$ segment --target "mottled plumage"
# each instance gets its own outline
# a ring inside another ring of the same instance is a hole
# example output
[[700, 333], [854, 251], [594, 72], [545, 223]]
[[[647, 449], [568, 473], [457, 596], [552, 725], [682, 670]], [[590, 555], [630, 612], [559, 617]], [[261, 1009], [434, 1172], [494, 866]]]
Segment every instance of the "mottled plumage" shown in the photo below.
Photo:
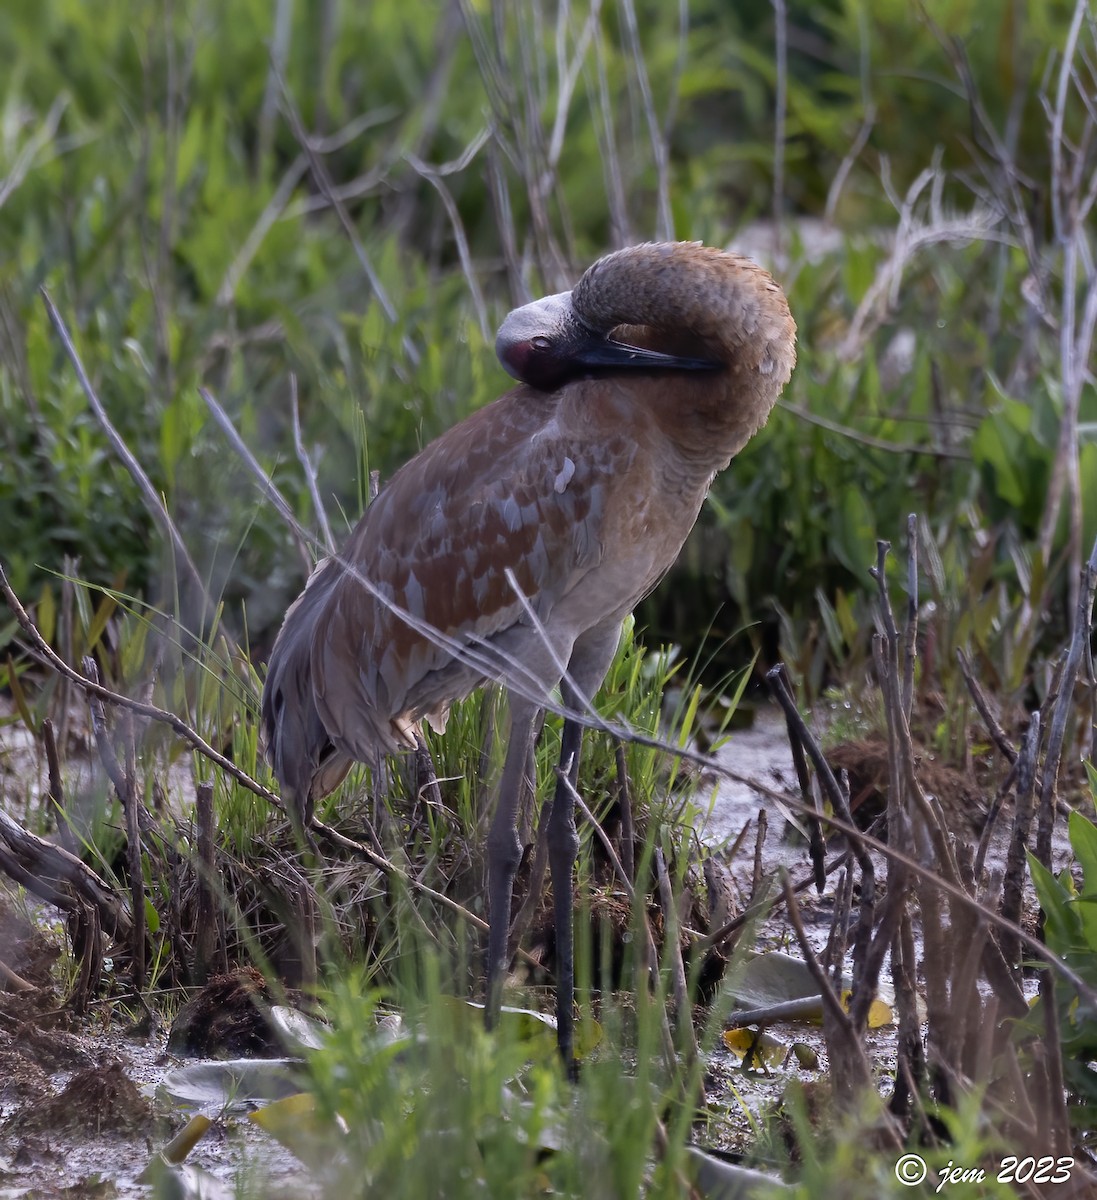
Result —
[[[512, 689], [512, 732], [489, 849], [489, 975], [494, 984], [503, 972], [512, 880], [520, 852], [514, 827], [522, 775], [540, 703], [560, 680], [563, 662], [580, 696], [592, 695], [612, 658], [621, 620], [671, 566], [694, 522], [712, 479], [765, 421], [794, 364], [795, 327], [782, 292], [767, 273], [747, 259], [692, 243], [654, 243], [621, 250], [594, 263], [572, 291], [511, 312], [501, 328], [496, 351], [520, 385], [438, 438], [393, 477], [364, 515], [341, 552], [319, 565], [287, 616], [271, 655], [262, 705], [268, 752], [287, 799], [307, 822], [315, 799], [337, 785], [352, 762], [413, 745], [415, 722], [443, 723], [448, 705], [491, 678]], [[558, 791], [550, 824], [550, 854], [557, 901], [569, 925], [574, 832], [570, 802]], [[570, 1044], [570, 984], [561, 982], [561, 1045]], [[533, 608], [534, 622], [508, 578], [508, 571]], [[571, 732], [573, 773], [578, 746], [577, 725]], [[489, 1018], [498, 994], [489, 988]]]

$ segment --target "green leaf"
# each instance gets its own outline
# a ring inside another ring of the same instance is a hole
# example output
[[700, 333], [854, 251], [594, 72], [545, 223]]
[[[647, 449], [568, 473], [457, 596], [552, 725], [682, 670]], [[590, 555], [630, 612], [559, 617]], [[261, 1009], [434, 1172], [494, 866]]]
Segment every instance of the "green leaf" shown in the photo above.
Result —
[[1074, 895], [1061, 880], [1052, 875], [1030, 852], [1028, 856], [1029, 869], [1038, 900], [1045, 915], [1045, 935], [1050, 948], [1062, 955], [1083, 949], [1081, 918], [1074, 903]]

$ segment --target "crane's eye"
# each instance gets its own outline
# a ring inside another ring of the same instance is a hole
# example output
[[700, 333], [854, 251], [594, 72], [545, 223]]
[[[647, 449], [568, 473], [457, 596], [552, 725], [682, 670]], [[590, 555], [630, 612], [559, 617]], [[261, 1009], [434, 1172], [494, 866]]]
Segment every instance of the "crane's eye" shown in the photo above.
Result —
[[539, 335], [533, 337], [530, 342], [532, 348], [541, 351], [545, 351], [550, 349], [552, 345], [551, 340], [544, 336]]

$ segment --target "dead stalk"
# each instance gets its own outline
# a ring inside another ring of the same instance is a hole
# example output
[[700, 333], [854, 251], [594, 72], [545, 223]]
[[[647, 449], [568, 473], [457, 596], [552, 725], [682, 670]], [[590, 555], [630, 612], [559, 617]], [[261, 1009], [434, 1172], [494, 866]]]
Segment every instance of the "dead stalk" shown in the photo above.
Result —
[[[284, 77], [276, 62], [272, 60], [271, 70], [278, 87], [283, 110], [294, 136], [307, 159], [316, 185], [334, 209], [346, 236], [352, 247], [373, 294], [389, 322], [394, 325], [398, 318], [397, 311], [381, 281], [346, 211], [345, 206], [336, 193], [329, 173], [304, 125]], [[407, 335], [402, 336], [402, 348], [412, 367], [418, 366], [421, 357], [418, 349]]]
[[[817, 788], [813, 787], [804, 754], [803, 743], [796, 735], [786, 713], [786, 722], [793, 761], [802, 799], [806, 810], [809, 806], [817, 810], [821, 807], [821, 800]], [[825, 863], [825, 839], [820, 821], [816, 818], [808, 821], [809, 835], [809, 848], [817, 891], [821, 894], [825, 885], [826, 868]], [[758, 856], [757, 851], [753, 891], [757, 891], [758, 873]], [[781, 676], [788, 687], [787, 671]]]
[[993, 713], [988, 699], [974, 676], [970, 660], [962, 648], [957, 648], [957, 658], [963, 678], [973, 701], [995, 745], [1004, 758], [1012, 765], [1016, 763], [1018, 753]]
[[625, 744], [619, 739], [614, 739], [614, 747], [617, 787], [617, 794], [621, 817], [621, 858], [626, 878], [634, 885], [635, 879], [635, 834]]
[[59, 839], [64, 849], [74, 856], [78, 854], [79, 849], [66, 812], [59, 756], [53, 721], [48, 717], [43, 721], [42, 734], [46, 753], [49, 784], [49, 795], [53, 808]]
[[838, 814], [861, 872], [861, 905], [853, 949], [856, 1001], [858, 992], [858, 983], [871, 945], [875, 911], [875, 867], [850, 813], [846, 791], [835, 778], [830, 766], [799, 712], [783, 664], [769, 671], [766, 676], [773, 694], [784, 711], [790, 731], [806, 750], [834, 810]]
[[194, 954], [195, 964], [195, 983], [204, 984], [211, 975], [217, 936], [217, 927], [215, 919], [215, 817], [213, 801], [214, 791], [212, 781], [203, 781], [197, 785], [196, 794], [195, 814], [197, 841], [197, 910]]
[[871, 1086], [871, 1069], [857, 1028], [843, 1007], [805, 932], [798, 905], [787, 871], [781, 867], [780, 880], [790, 922], [793, 926], [804, 959], [822, 997], [824, 1020], [824, 1030], [835, 1093], [848, 1103]]
[[[302, 470], [313, 506], [314, 513], [321, 532], [323, 547], [328, 555], [336, 551], [336, 544], [325, 508], [320, 495], [316, 470], [303, 444], [298, 398], [297, 376], [291, 372], [289, 380], [290, 386], [290, 400], [293, 436], [296, 455]], [[312, 558], [310, 554], [310, 566]]]
[[131, 977], [135, 993], [140, 996], [145, 987], [146, 965], [145, 941], [146, 937], [146, 898], [140, 824], [140, 803], [137, 792], [135, 739], [132, 713], [122, 713], [121, 725], [124, 742], [124, 766], [125, 792], [120, 796], [125, 820], [127, 843], [127, 865], [130, 878], [131, 909], [133, 920], [131, 943]]
[[313, 537], [296, 519], [289, 504], [268, 473], [263, 469], [238, 432], [227, 413], [207, 388], [199, 387], [198, 391], [234, 451], [257, 480], [264, 495], [270, 502], [291, 531], [306, 575], [311, 571], [314, 561], [312, 550]]
[[1077, 595], [1072, 634], [1058, 695], [1052, 708], [1047, 748], [1044, 757], [1039, 819], [1035, 852], [1037, 858], [1046, 867], [1050, 867], [1051, 839], [1056, 809], [1056, 787], [1068, 720], [1072, 704], [1075, 682], [1090, 640], [1095, 590], [1097, 586], [1097, 539], [1083, 569]]
[[[1041, 733], [1041, 719], [1039, 709], [1031, 714], [1029, 728], [1024, 739], [1018, 765], [1015, 794], [1014, 817], [1007, 857], [1001, 912], [1004, 917], [1015, 923], [1020, 921], [1025, 881], [1027, 876], [1027, 849], [1032, 820], [1037, 756]], [[1008, 931], [1003, 930], [998, 938], [1004, 960], [1012, 966], [1019, 966], [1021, 948], [1016, 938]]]
[[757, 816], [751, 892], [751, 903], [761, 894], [762, 882], [762, 854], [768, 827], [768, 816], [767, 811], [764, 807], [760, 807]]

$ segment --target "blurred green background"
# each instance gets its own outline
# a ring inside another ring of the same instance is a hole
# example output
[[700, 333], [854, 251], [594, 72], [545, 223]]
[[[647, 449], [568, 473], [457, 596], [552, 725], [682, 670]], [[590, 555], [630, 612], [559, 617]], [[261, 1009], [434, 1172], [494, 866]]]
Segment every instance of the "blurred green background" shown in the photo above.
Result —
[[[1045, 627], [1062, 632], [1073, 543], [1065, 505], [1046, 562], [1035, 549], [1060, 429], [1062, 377], [1055, 312], [1068, 286], [1049, 201], [1053, 165], [1046, 108], [1073, 6], [976, 0], [792, 3], [580, 3], [397, 2], [8, 0], [0, 27], [0, 556], [28, 603], [57, 588], [57, 571], [145, 596], [198, 623], [146, 505], [91, 410], [37, 293], [44, 286], [62, 314], [107, 413], [165, 501], [225, 618], [262, 653], [305, 570], [284, 525], [210, 415], [198, 387], [210, 388], [307, 528], [317, 524], [292, 437], [291, 376], [296, 382], [305, 445], [338, 536], [362, 509], [371, 469], [385, 478], [420, 446], [508, 386], [491, 350], [496, 324], [514, 303], [568, 286], [597, 255], [623, 243], [664, 235], [776, 251], [774, 265], [800, 326], [800, 363], [781, 410], [722, 477], [678, 567], [640, 614], [654, 636], [696, 648], [704, 632], [734, 660], [785, 653], [812, 688], [867, 651], [866, 595], [877, 537], [901, 540], [908, 512], [919, 512], [931, 553], [930, 598], [951, 614], [946, 642], [1022, 639], [1013, 685]], [[1097, 532], [1097, 403], [1091, 381], [1083, 388], [1077, 455], [1083, 545]], [[1047, 620], [1018, 629], [1010, 615], [1028, 594]]]

